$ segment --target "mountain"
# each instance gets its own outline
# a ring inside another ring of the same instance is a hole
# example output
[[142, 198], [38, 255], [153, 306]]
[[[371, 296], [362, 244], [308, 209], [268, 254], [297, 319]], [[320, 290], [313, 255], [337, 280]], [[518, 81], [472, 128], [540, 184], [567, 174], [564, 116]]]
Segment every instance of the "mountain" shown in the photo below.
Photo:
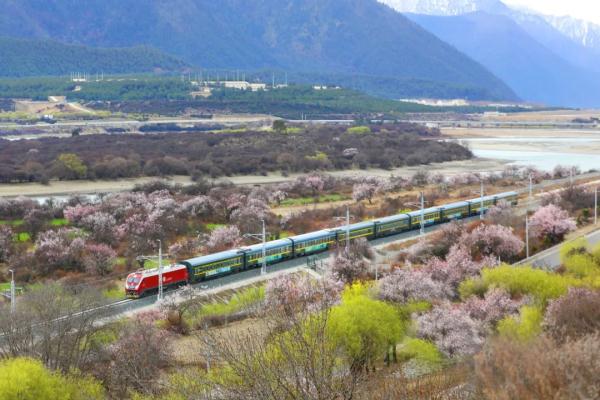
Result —
[[545, 15], [544, 18], [547, 22], [560, 32], [574, 41], [586, 47], [594, 49], [600, 52], [600, 25], [587, 21], [566, 16], [551, 16]]
[[129, 48], [114, 48], [110, 49], [94, 48], [78, 45], [69, 45], [46, 39], [23, 39], [4, 37], [0, 37], [0, 76], [16, 77], [48, 75], [64, 75], [75, 71], [91, 73], [123, 73], [173, 71], [181, 70], [186, 67], [185, 63], [158, 50], [144, 46]]
[[383, 3], [386, 4], [402, 13], [422, 14], [440, 16], [455, 16], [480, 11], [484, 11], [492, 13], [503, 13], [508, 11], [508, 7], [498, 0], [407, 0], [379, 0]]
[[592, 73], [582, 70], [566, 61], [533, 38], [515, 22], [508, 17], [479, 12], [464, 15], [445, 17], [417, 15], [408, 15], [413, 20], [484, 65], [515, 89], [519, 96], [532, 101], [555, 105], [565, 105], [582, 106], [590, 104], [600, 104], [600, 84]]
[[[399, 82], [422, 82], [422, 88], [441, 86], [459, 88], [446, 94], [450, 98], [461, 92], [470, 98], [516, 99], [514, 92], [484, 67], [393, 10], [372, 0], [93, 0], [0, 0], [0, 34], [28, 38], [48, 38], [63, 42], [99, 47], [127, 47], [143, 45], [152, 46], [179, 57], [190, 64], [207, 68], [258, 70], [275, 68], [292, 72], [305, 73], [359, 75], [371, 88], [378, 79], [393, 79]], [[393, 97], [407, 94], [405, 89], [388, 94]]]
[[[554, 105], [582, 106], [600, 106], [600, 52], [583, 44], [581, 40], [568, 36], [549, 22], [550, 18], [530, 11], [513, 9], [497, 0], [400, 0], [380, 0], [408, 16], [414, 21], [483, 65], [511, 86], [522, 99]], [[409, 14], [416, 11], [421, 14]]]

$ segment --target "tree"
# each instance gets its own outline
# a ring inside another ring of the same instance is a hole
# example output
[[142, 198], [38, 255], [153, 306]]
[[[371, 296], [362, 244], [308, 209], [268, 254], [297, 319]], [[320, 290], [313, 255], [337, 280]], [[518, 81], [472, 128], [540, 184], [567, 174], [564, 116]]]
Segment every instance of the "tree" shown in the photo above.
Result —
[[531, 342], [524, 343], [504, 338], [494, 340], [481, 353], [476, 356], [474, 369], [476, 381], [481, 398], [502, 400], [523, 399], [554, 399], [558, 400], [591, 399], [598, 397], [598, 376], [600, 376], [600, 335], [587, 335], [587, 336], [561, 344], [558, 344], [548, 337], [542, 337]]
[[116, 227], [117, 223], [115, 218], [110, 214], [103, 212], [96, 212], [96, 213], [85, 216], [80, 221], [79, 225], [89, 231], [91, 239], [99, 243], [112, 244], [116, 243]]
[[67, 372], [73, 369], [81, 369], [92, 360], [97, 344], [93, 338], [102, 328], [98, 322], [108, 315], [105, 305], [107, 300], [100, 292], [92, 288], [78, 291], [55, 284], [48, 284], [32, 289], [19, 298], [15, 313], [11, 313], [9, 306], [0, 307], [0, 334], [4, 343], [0, 348], [0, 358], [23, 357], [33, 357], [40, 360], [49, 368]]
[[62, 180], [71, 180], [82, 179], [86, 177], [87, 173], [87, 167], [80, 158], [76, 154], [70, 153], [63, 153], [58, 156], [54, 163], [53, 169], [55, 176]]
[[275, 120], [274, 122], [273, 120], [272, 128], [275, 132], [281, 134], [281, 133], [285, 133], [287, 132], [287, 128], [286, 123], [284, 120]]
[[555, 300], [551, 301], [546, 311], [543, 325], [545, 329], [554, 339], [563, 341], [569, 339], [577, 339], [593, 333], [600, 332], [600, 292], [581, 288], [571, 288], [567, 294]]
[[14, 358], [0, 361], [0, 398], [4, 400], [99, 400], [104, 399], [104, 391], [100, 383], [90, 378], [74, 375], [63, 375], [47, 370], [40, 361], [27, 358]]
[[576, 225], [572, 218], [570, 218], [567, 212], [553, 204], [550, 204], [537, 210], [531, 218], [530, 221], [533, 233], [539, 238], [553, 244], [559, 243], [567, 233], [576, 229]]
[[447, 295], [446, 289], [442, 283], [432, 279], [430, 274], [421, 270], [403, 268], [396, 270], [379, 281], [379, 298], [383, 300], [403, 304], [415, 301], [424, 301], [431, 302], [435, 300], [444, 299]]
[[108, 350], [108, 357], [110, 361], [110, 368], [101, 372], [111, 391], [120, 396], [130, 391], [136, 391], [148, 394], [157, 393], [156, 378], [162, 369], [168, 365], [169, 361], [168, 346], [169, 348], [168, 333], [157, 328], [152, 324], [146, 323], [141, 319], [135, 319], [121, 331], [118, 339]]
[[459, 358], [477, 353], [484, 343], [483, 328], [482, 324], [472, 318], [463, 308], [449, 304], [435, 307], [429, 312], [417, 318], [418, 336], [421, 338], [432, 341], [437, 346], [440, 351], [448, 357], [455, 357]]
[[83, 266], [82, 257], [84, 252], [85, 244], [83, 237], [83, 233], [78, 229], [62, 228], [56, 231], [52, 230], [46, 231], [40, 234], [35, 243], [35, 255], [38, 262], [38, 269], [44, 274], [60, 268], [67, 270], [80, 270]]
[[88, 244], [85, 248], [85, 254], [83, 261], [87, 270], [92, 273], [103, 276], [109, 274], [113, 269], [117, 254], [112, 248], [104, 244]]
[[375, 359], [379, 356], [384, 356], [388, 360], [390, 347], [393, 351], [393, 355], [395, 359], [395, 348], [403, 333], [403, 327], [401, 318], [393, 306], [368, 297], [368, 287], [357, 283], [347, 288], [342, 294], [342, 303], [331, 309], [330, 333], [335, 340], [339, 341], [348, 353], [352, 360], [352, 371], [358, 372], [372, 367]]
[[242, 239], [240, 234], [240, 230], [235, 226], [224, 226], [215, 228], [208, 236], [206, 241], [205, 246], [206, 251], [211, 253], [214, 252], [222, 251], [233, 248], [239, 245]]
[[0, 226], [0, 262], [6, 262], [12, 254], [14, 248], [13, 233], [12, 229], [8, 226]]
[[381, 187], [374, 184], [366, 183], [361, 183], [354, 185], [352, 196], [355, 201], [359, 202], [363, 200], [368, 200], [369, 204], [372, 204], [372, 198], [380, 191]]
[[280, 310], [287, 314], [292, 314], [300, 312], [313, 312], [324, 305], [328, 307], [336, 303], [343, 288], [343, 283], [325, 278], [320, 280], [316, 280], [309, 275], [305, 274], [300, 275], [292, 274], [288, 274], [268, 281], [265, 290], [265, 304], [268, 308], [273, 309]]
[[506, 261], [510, 261], [522, 251], [525, 245], [523, 241], [513, 234], [512, 228], [499, 225], [480, 225], [469, 234], [462, 238], [461, 241], [471, 248], [471, 252], [479, 258], [492, 257], [496, 257]]

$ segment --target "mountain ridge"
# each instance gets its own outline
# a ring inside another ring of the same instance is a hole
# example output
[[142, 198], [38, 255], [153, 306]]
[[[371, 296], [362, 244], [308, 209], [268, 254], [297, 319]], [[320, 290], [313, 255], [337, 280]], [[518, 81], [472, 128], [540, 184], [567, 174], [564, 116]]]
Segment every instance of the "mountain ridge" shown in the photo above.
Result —
[[304, 72], [352, 74], [396, 79], [400, 81], [425, 81], [445, 85], [449, 82], [462, 87], [473, 88], [471, 92], [488, 99], [516, 99], [514, 92], [484, 67], [398, 13], [374, 0], [224, 0], [217, 2], [210, 0], [88, 0], [83, 8], [74, 0], [19, 0], [0, 0], [3, 14], [0, 18], [0, 34], [30, 38], [50, 38], [64, 42], [99, 47], [123, 47], [149, 45], [174, 55], [193, 65], [204, 68], [219, 68], [257, 70], [268, 68]]

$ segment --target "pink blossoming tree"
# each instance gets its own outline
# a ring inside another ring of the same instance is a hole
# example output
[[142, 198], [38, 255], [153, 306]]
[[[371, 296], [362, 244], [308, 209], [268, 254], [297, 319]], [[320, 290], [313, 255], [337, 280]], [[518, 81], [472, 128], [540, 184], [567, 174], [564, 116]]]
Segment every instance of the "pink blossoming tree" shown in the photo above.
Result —
[[570, 217], [566, 211], [553, 204], [550, 204], [537, 210], [531, 218], [530, 223], [532, 228], [532, 232], [539, 238], [553, 244], [560, 242], [568, 232], [570, 232], [576, 229], [576, 222]]

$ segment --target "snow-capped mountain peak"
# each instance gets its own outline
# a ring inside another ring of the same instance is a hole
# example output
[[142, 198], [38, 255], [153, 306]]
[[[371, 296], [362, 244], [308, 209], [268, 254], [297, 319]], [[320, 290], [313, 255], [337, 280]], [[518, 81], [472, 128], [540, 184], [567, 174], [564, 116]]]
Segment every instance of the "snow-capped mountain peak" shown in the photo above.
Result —
[[594, 23], [566, 16], [546, 16], [544, 18], [549, 24], [569, 38], [586, 47], [600, 50], [600, 26]]
[[501, 1], [497, 0], [378, 0], [382, 3], [386, 4], [398, 11], [404, 13], [410, 13], [431, 15], [448, 16], [460, 15], [473, 12], [482, 11], [493, 13], [505, 12], [507, 8]]

